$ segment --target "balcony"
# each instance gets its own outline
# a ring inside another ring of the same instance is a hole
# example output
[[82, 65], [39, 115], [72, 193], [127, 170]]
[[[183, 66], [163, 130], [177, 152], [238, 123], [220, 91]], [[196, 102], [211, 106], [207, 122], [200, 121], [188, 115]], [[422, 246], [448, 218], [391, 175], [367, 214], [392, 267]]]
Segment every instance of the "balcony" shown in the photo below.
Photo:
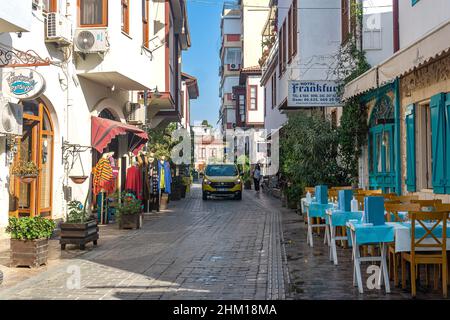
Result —
[[27, 32], [31, 30], [32, 14], [32, 0], [21, 0], [19, 1], [2, 1], [0, 13], [0, 33], [9, 32]]

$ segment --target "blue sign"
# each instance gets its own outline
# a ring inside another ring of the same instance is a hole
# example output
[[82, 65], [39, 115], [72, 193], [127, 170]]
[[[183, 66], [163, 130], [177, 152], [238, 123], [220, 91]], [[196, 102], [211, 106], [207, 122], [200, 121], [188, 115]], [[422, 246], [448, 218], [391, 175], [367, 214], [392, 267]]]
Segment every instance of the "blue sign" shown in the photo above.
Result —
[[37, 97], [41, 95], [45, 88], [45, 80], [36, 70], [23, 68], [21, 69], [16, 69], [13, 71], [6, 74], [3, 80], [3, 90], [5, 94], [11, 96], [15, 98], [24, 100], [28, 99], [32, 99]]

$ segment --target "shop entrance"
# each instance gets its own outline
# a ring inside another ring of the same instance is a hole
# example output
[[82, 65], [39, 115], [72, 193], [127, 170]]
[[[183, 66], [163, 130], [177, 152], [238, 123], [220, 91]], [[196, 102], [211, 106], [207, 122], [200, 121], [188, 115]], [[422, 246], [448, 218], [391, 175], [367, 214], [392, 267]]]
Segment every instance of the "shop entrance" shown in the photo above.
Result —
[[24, 161], [33, 161], [39, 168], [39, 175], [32, 183], [22, 183], [15, 175], [10, 175], [11, 179], [10, 186], [10, 216], [22, 217], [27, 216], [40, 216], [51, 217], [52, 213], [52, 187], [53, 165], [53, 151], [54, 135], [53, 126], [48, 108], [41, 100], [22, 101], [24, 114], [23, 117], [23, 135], [17, 142], [19, 148], [14, 160], [14, 164]]
[[377, 100], [371, 115], [369, 123], [369, 140], [368, 144], [369, 152], [369, 183], [371, 189], [382, 189], [384, 193], [396, 192], [396, 181], [395, 162], [394, 133], [394, 118], [394, 108], [391, 97], [384, 95]]

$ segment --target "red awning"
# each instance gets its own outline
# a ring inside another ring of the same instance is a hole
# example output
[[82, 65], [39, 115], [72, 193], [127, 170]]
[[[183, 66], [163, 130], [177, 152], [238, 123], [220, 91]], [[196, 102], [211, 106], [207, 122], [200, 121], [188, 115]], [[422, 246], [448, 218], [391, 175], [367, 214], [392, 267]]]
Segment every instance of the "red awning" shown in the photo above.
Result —
[[106, 147], [116, 136], [128, 134], [130, 135], [129, 142], [129, 149], [136, 155], [148, 140], [148, 136], [146, 132], [134, 126], [125, 124], [117, 121], [96, 117], [91, 117], [91, 141], [92, 147], [101, 153]]

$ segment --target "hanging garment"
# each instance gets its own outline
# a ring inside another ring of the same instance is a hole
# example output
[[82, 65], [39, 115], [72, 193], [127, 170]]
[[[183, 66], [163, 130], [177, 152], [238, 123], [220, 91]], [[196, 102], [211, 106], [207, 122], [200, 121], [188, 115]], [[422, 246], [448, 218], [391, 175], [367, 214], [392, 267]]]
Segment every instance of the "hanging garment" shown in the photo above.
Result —
[[160, 160], [159, 162], [158, 160], [158, 175], [159, 181], [158, 188], [158, 192], [159, 194], [159, 190], [164, 188], [166, 193], [170, 194], [171, 192], [171, 176], [170, 165], [168, 161], [164, 161], [162, 165]]
[[158, 174], [158, 167], [157, 162], [155, 159], [150, 165], [150, 189], [152, 194], [157, 195], [159, 191], [158, 184], [159, 179]]
[[126, 182], [125, 189], [133, 192], [139, 200], [142, 200], [142, 176], [140, 170], [137, 166], [131, 166], [127, 171], [126, 178]]
[[117, 179], [117, 178], [119, 174], [119, 168], [116, 164], [116, 160], [111, 156], [110, 158], [109, 156], [109, 160], [112, 168], [112, 172], [115, 179]]
[[101, 158], [92, 170], [93, 176], [93, 193], [96, 195], [103, 190], [108, 193], [114, 192], [114, 181], [112, 168], [110, 163], [108, 159]]

